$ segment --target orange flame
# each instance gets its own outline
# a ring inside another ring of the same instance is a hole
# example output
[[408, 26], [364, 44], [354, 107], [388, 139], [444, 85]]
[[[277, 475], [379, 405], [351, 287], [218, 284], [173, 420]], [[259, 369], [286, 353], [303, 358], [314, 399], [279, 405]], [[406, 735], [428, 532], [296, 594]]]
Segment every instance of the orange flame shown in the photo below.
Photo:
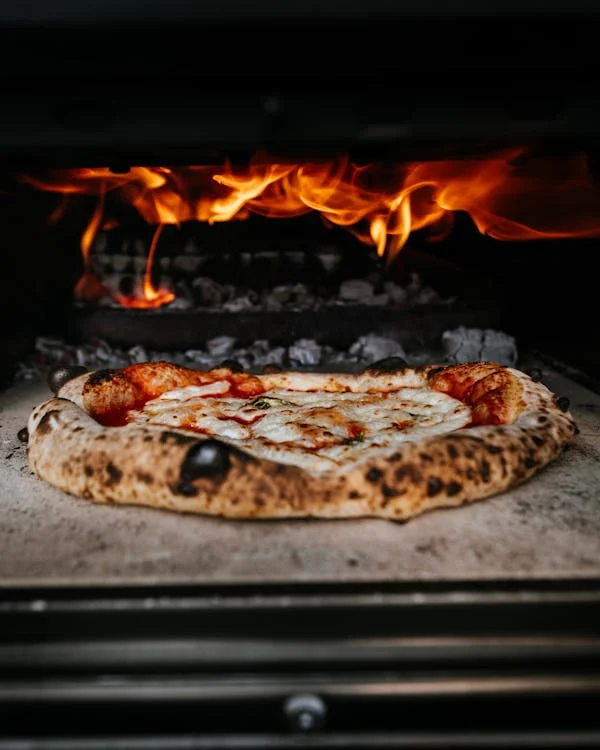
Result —
[[141, 290], [132, 296], [119, 295], [115, 295], [115, 299], [122, 305], [128, 307], [142, 309], [155, 308], [160, 307], [174, 300], [175, 296], [171, 291], [162, 289], [158, 290], [154, 288], [151, 278], [154, 257], [159, 238], [165, 225], [160, 223], [154, 232], [149, 251]]
[[[589, 174], [586, 155], [581, 153], [543, 157], [528, 156], [522, 148], [487, 157], [389, 165], [375, 164], [356, 166], [345, 156], [326, 161], [291, 164], [279, 163], [257, 153], [246, 166], [197, 166], [177, 168], [157, 167], [134, 167], [124, 174], [114, 174], [107, 168], [56, 170], [45, 178], [22, 175], [22, 179], [38, 188], [68, 194], [100, 195], [100, 202], [81, 241], [89, 286], [89, 248], [103, 217], [102, 195], [111, 191], [117, 199], [134, 206], [147, 223], [159, 225], [151, 244], [142, 291], [135, 299], [119, 297], [121, 304], [138, 307], [160, 306], [174, 298], [170, 292], [155, 290], [151, 282], [151, 266], [162, 226], [195, 220], [212, 223], [246, 218], [252, 213], [278, 218], [297, 216], [315, 210], [329, 223], [347, 228], [362, 242], [375, 246], [377, 253], [390, 263], [405, 245], [412, 231], [429, 228], [432, 240], [445, 237], [451, 229], [454, 211], [468, 212], [480, 232], [502, 240], [600, 236], [600, 187]], [[87, 285], [79, 283], [79, 295]]]

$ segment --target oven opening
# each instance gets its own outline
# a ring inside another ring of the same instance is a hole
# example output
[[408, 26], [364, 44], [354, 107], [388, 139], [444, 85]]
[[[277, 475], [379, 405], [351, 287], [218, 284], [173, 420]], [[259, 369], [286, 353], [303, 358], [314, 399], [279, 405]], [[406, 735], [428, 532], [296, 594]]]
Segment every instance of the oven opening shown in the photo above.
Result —
[[[600, 195], [593, 149], [546, 146], [457, 151], [413, 160], [361, 154], [315, 151], [313, 156], [259, 151], [184, 165], [54, 166], [30, 164], [5, 175], [2, 197], [8, 231], [3, 240], [11, 270], [4, 277], [6, 409], [7, 468], [16, 483], [15, 502], [27, 505], [41, 493], [77, 520], [81, 513], [107, 513], [108, 508], [89, 509], [27, 474], [25, 449], [16, 439], [34, 405], [48, 398], [47, 374], [56, 366], [79, 366], [91, 371], [150, 361], [166, 361], [201, 371], [225, 364], [255, 374], [279, 370], [357, 373], [384, 359], [416, 366], [480, 361], [497, 362], [530, 373], [572, 404], [581, 430], [595, 436], [600, 360], [590, 341], [596, 282], [589, 270], [598, 245]], [[396, 532], [379, 527], [381, 546], [364, 549], [357, 539], [351, 555], [314, 538], [313, 526], [294, 521], [292, 546], [274, 566], [271, 553], [253, 545], [254, 531], [231, 560], [221, 537], [227, 527], [198, 516], [191, 523], [207, 525], [207, 554], [191, 563], [186, 555], [170, 558], [161, 575], [207, 580], [218, 569], [227, 581], [255, 579], [275, 581], [307, 573], [313, 579], [411, 577], [416, 563], [423, 578], [520, 576], [522, 555], [532, 555], [527, 520], [548, 542], [538, 543], [527, 569], [532, 577], [569, 570], [585, 576], [594, 569], [595, 540], [589, 533], [600, 521], [588, 500], [596, 485], [591, 451], [572, 452], [565, 466], [551, 466], [516, 491], [515, 499], [501, 497], [407, 524], [429, 539], [389, 554]], [[138, 576], [163, 565], [141, 538], [138, 557], [126, 551], [127, 532], [116, 557], [112, 545], [97, 552], [80, 575], [95, 575], [100, 561], [112, 575]], [[466, 519], [474, 547], [489, 551], [465, 564], [452, 545], [432, 543], [453, 522], [483, 513], [483, 530]], [[33, 530], [29, 541], [4, 560], [9, 575], [37, 576], [35, 564], [23, 557], [40, 536]], [[511, 530], [515, 544], [495, 552], [494, 531], [498, 524]], [[77, 574], [68, 558], [47, 568], [56, 577]], [[572, 559], [571, 533], [579, 538], [577, 560]], [[346, 533], [358, 533], [358, 521], [345, 521]]]
[[[596, 259], [600, 242], [598, 20], [594, 2], [368, 1], [213, 3], [156, 0], [82, 3], [34, 1], [0, 7], [2, 114], [0, 118], [0, 585], [0, 750], [10, 747], [271, 748], [597, 746], [599, 737], [600, 369]], [[256, 374], [276, 370], [358, 373], [382, 358], [411, 365], [491, 359], [527, 372], [567, 403], [580, 431], [561, 456], [518, 487], [474, 503], [429, 511], [402, 524], [381, 518], [247, 520], [222, 518], [78, 498], [40, 480], [29, 468], [24, 429], [33, 408], [52, 397], [47, 374], [58, 365], [79, 366], [91, 371], [162, 359], [203, 371], [225, 362]]]
[[540, 349], [581, 369], [592, 379], [598, 375], [596, 352], [581, 344], [586, 329], [581, 323], [593, 294], [588, 276], [565, 270], [588, 262], [600, 235], [599, 196], [594, 154], [582, 149], [515, 147], [415, 160], [326, 152], [311, 157], [259, 151], [195, 165], [44, 168], [26, 167], [6, 176], [5, 210], [19, 219], [20, 236], [10, 238], [15, 277], [7, 283], [8, 306], [16, 293], [14, 347], [8, 347], [6, 376], [24, 380], [52, 365], [119, 366], [150, 359], [165, 359], [202, 369], [229, 359], [254, 372], [267, 366], [350, 370], [397, 355], [413, 366], [438, 361], [490, 360], [515, 366], [520, 351]]

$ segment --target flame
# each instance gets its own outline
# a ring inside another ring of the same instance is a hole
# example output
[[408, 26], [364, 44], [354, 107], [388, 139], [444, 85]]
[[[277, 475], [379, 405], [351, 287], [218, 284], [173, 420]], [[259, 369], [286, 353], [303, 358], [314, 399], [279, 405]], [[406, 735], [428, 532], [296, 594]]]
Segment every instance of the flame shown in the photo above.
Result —
[[160, 223], [154, 232], [149, 251], [141, 290], [133, 296], [115, 295], [116, 300], [123, 306], [140, 309], [157, 308], [169, 303], [176, 297], [171, 291], [163, 289], [158, 290], [154, 288], [151, 278], [154, 257], [159, 238], [165, 225]]
[[[198, 166], [176, 168], [158, 167], [135, 167], [123, 174], [114, 174], [107, 168], [56, 170], [44, 177], [21, 174], [21, 179], [38, 188], [65, 194], [99, 195], [99, 203], [82, 238], [81, 247], [85, 265], [84, 275], [76, 290], [79, 297], [97, 294], [89, 264], [90, 248], [99, 226], [114, 226], [114, 219], [105, 216], [104, 196], [110, 192], [118, 200], [134, 207], [145, 221], [158, 227], [151, 244], [142, 287], [134, 297], [118, 296], [119, 303], [135, 307], [156, 307], [173, 300], [172, 292], [154, 289], [151, 280], [152, 262], [163, 225], [195, 220], [213, 223], [246, 218], [253, 213], [276, 218], [297, 216], [317, 210], [328, 223], [349, 229], [361, 242], [374, 246], [378, 254], [390, 264], [404, 246], [412, 232], [427, 228], [432, 240], [444, 238], [451, 230], [455, 211], [467, 212], [480, 232], [502, 241], [600, 236], [600, 187], [590, 175], [585, 153], [555, 155], [550, 157], [528, 155], [527, 149], [515, 149], [487, 157], [386, 165], [379, 164], [355, 165], [345, 155], [335, 159], [302, 163], [285, 163], [257, 153], [246, 165]], [[56, 219], [64, 209], [59, 207], [54, 214]]]
[[[91, 268], [91, 249], [96, 235], [103, 218], [105, 199], [105, 191], [102, 191], [95, 209], [81, 237], [80, 246], [84, 263], [84, 271], [75, 288], [75, 294], [77, 298], [86, 301], [94, 301], [105, 294], [105, 289], [96, 276]], [[69, 197], [67, 193], [65, 197]]]

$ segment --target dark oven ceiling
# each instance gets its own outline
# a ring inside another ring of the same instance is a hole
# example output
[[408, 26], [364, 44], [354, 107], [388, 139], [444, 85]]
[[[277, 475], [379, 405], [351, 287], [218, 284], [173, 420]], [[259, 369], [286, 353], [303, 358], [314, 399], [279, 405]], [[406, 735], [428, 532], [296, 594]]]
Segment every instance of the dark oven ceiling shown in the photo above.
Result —
[[75, 3], [28, 4], [27, 11], [8, 6], [0, 11], [0, 92], [3, 98], [0, 146], [4, 161], [38, 160], [56, 164], [203, 163], [221, 153], [252, 150], [258, 146], [314, 152], [317, 148], [392, 153], [404, 158], [535, 141], [595, 141], [600, 121], [600, 96], [595, 85], [595, 46], [600, 18], [591, 3], [559, 3], [551, 8], [535, 3], [496, 3], [481, 10], [475, 3], [430, 3], [384, 3], [266, 4], [145, 3], [142, 10], [135, 2], [79, 6]]

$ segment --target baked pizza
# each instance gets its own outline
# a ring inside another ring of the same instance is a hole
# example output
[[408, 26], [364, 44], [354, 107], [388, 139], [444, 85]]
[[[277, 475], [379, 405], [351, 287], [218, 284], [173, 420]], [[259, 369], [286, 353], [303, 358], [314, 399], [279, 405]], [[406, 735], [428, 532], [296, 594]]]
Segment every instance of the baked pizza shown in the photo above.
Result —
[[242, 518], [320, 517], [324, 518], [379, 517], [402, 520], [441, 506], [456, 506], [499, 493], [528, 479], [559, 455], [577, 431], [566, 401], [523, 372], [490, 362], [411, 368], [392, 360], [371, 366], [361, 374], [274, 372], [256, 375], [225, 366], [202, 372], [160, 361], [78, 374], [67, 367], [53, 373], [52, 384], [56, 395], [33, 410], [28, 423], [28, 456], [31, 469], [43, 480], [71, 494], [99, 502], [136, 504], [179, 511]]

